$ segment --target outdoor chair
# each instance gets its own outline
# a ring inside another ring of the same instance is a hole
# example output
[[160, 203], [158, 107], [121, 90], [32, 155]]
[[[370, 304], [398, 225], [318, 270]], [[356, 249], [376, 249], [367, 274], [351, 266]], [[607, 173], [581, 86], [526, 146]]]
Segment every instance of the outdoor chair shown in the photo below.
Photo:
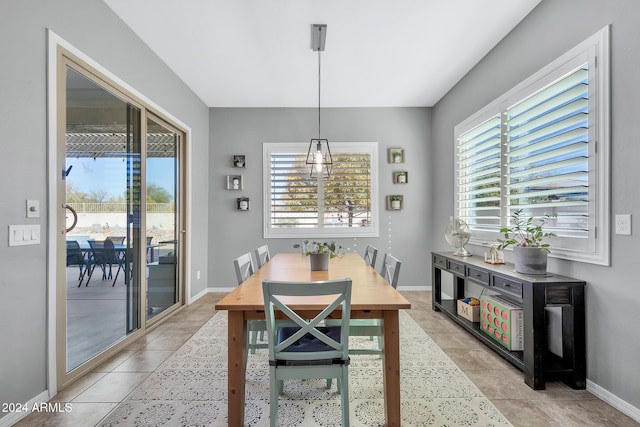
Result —
[[80, 287], [86, 273], [90, 267], [90, 263], [83, 252], [77, 240], [66, 240], [66, 266], [79, 266], [79, 277], [78, 279], [79, 283], [78, 287]]
[[117, 267], [117, 271], [112, 286], [115, 286], [120, 270], [124, 270], [124, 257], [119, 257], [112, 241], [108, 238], [101, 242], [89, 240], [92, 256], [92, 264], [87, 281], [86, 285], [87, 287], [96, 265], [99, 265], [102, 271], [102, 280], [105, 280], [113, 278], [112, 269], [115, 264]]

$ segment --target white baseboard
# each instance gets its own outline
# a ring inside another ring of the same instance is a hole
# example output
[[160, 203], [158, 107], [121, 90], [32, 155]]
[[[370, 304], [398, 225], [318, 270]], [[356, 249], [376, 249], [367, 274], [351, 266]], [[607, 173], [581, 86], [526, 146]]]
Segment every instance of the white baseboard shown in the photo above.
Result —
[[399, 286], [398, 285], [397, 290], [402, 291], [431, 291], [433, 287], [425, 285], [415, 286], [407, 285], [409, 286]]
[[226, 293], [231, 292], [236, 287], [214, 288], [210, 287], [205, 289], [199, 293], [189, 298], [187, 305], [188, 304], [189, 305], [195, 302], [199, 299], [205, 295], [209, 293], [217, 293], [215, 292]]
[[640, 409], [633, 406], [612, 393], [591, 381], [587, 379], [587, 390], [594, 395], [605, 402], [631, 418], [640, 424]]
[[33, 408], [35, 404], [37, 404], [50, 401], [49, 392], [46, 390], [41, 393], [21, 406], [26, 409], [26, 411], [20, 412], [11, 412], [6, 415], [0, 419], [0, 427], [9, 427], [13, 425], [31, 413], [31, 408]]
[[190, 297], [187, 302], [187, 305], [190, 305], [195, 302], [203, 296], [207, 294], [209, 292], [209, 288], [205, 288], [204, 290], [195, 295]]

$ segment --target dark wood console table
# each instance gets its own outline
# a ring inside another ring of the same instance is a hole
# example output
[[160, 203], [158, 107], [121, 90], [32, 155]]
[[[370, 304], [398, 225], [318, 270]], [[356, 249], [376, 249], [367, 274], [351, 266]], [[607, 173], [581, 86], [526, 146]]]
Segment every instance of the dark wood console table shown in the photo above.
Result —
[[[454, 256], [449, 252], [432, 252], [432, 310], [443, 312], [468, 331], [524, 372], [524, 382], [534, 389], [544, 389], [546, 379], [560, 379], [573, 388], [578, 389], [586, 389], [586, 365], [584, 281], [554, 274], [542, 276], [525, 275], [516, 272], [513, 264], [492, 265], [484, 262], [483, 258], [477, 256], [465, 257]], [[491, 294], [499, 294], [523, 307], [524, 351], [510, 351], [503, 347], [482, 331], [478, 322], [473, 323], [458, 315], [456, 300], [465, 298], [465, 285], [467, 281], [488, 289]], [[546, 314], [545, 307], [561, 307], [562, 315], [562, 358], [548, 351], [547, 345]], [[441, 275], [442, 271], [453, 273], [453, 299], [443, 299]]]

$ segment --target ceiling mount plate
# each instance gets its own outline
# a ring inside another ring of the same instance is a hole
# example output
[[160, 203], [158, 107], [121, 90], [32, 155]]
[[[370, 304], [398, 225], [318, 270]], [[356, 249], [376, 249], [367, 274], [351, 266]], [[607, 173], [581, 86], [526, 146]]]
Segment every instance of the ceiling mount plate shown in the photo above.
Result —
[[311, 45], [313, 51], [325, 51], [325, 45], [327, 26], [326, 24], [313, 24], [312, 27], [312, 47]]

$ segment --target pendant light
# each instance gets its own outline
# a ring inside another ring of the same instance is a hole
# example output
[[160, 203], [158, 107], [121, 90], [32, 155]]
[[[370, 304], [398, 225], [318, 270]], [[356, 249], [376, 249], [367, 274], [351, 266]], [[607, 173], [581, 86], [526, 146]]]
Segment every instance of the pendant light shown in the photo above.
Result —
[[306, 161], [310, 169], [310, 178], [318, 178], [321, 174], [325, 178], [329, 178], [331, 173], [332, 163], [332, 158], [328, 140], [321, 138], [321, 112], [320, 108], [321, 90], [321, 51], [324, 51], [325, 45], [327, 24], [313, 24], [312, 29], [312, 50], [318, 52], [318, 138], [311, 138]]

